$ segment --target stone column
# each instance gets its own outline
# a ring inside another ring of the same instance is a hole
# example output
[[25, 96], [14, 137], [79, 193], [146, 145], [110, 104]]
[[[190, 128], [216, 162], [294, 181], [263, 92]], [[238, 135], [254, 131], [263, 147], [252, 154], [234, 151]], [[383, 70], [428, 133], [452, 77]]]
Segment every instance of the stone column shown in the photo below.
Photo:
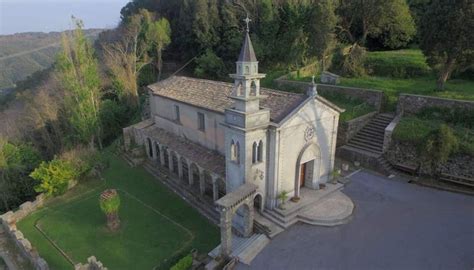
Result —
[[254, 210], [254, 208], [251, 201], [248, 201], [248, 198], [247, 201], [248, 211], [247, 216], [244, 216], [244, 237], [249, 237], [252, 235], [253, 231]]
[[221, 241], [221, 256], [225, 258], [229, 257], [232, 251], [232, 214], [230, 210], [230, 209], [221, 208], [220, 211], [220, 219]]
[[160, 152], [160, 162], [162, 166], [165, 164], [165, 157], [164, 155], [166, 154], [162, 146], [160, 145], [159, 144]]
[[180, 155], [177, 155], [178, 167], [178, 176], [179, 180], [182, 180], [183, 176], [182, 162], [181, 159]]
[[218, 200], [218, 190], [217, 177], [213, 176], [212, 177], [213, 193], [213, 200], [216, 201]]

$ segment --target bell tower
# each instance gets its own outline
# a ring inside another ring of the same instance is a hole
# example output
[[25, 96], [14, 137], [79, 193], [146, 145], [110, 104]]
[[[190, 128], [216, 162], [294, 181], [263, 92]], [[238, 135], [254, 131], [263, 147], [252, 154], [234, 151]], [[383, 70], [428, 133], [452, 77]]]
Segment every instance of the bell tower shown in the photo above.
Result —
[[249, 22], [251, 21], [248, 17], [244, 20], [246, 24], [246, 30], [244, 34], [244, 40], [239, 57], [236, 63], [236, 73], [229, 76], [234, 79], [234, 83], [230, 98], [234, 100], [232, 107], [225, 110], [225, 121], [223, 124], [225, 128], [226, 158], [226, 182], [227, 192], [231, 192], [243, 184], [249, 182], [258, 186], [257, 192], [264, 197], [266, 177], [266, 167], [267, 129], [270, 122], [270, 110], [260, 106], [260, 101], [267, 96], [262, 95], [260, 89], [260, 80], [266, 76], [258, 72], [258, 63], [249, 34]]

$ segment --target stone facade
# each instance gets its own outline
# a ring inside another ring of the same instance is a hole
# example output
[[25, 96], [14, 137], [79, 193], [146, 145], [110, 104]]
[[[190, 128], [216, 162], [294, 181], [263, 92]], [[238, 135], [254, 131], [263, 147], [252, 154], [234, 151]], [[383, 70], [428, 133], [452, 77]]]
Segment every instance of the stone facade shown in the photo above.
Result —
[[426, 96], [405, 94], [400, 94], [397, 106], [397, 113], [411, 114], [415, 114], [424, 108], [430, 107], [451, 108], [451, 109], [456, 108], [469, 110], [474, 111], [474, 101], [466, 101], [460, 100], [439, 98]]
[[400, 121], [402, 116], [402, 114], [398, 114], [392, 121], [385, 129], [384, 135], [383, 146], [383, 153], [387, 152], [392, 142], [392, 139], [393, 133], [396, 127]]
[[16, 223], [40, 207], [43, 206], [45, 198], [44, 193], [36, 197], [35, 201], [31, 202], [26, 202], [21, 205], [18, 210], [14, 212], [10, 211], [0, 216], [1, 225], [6, 233], [17, 246], [20, 251], [22, 256], [26, 259], [38, 270], [48, 270], [49, 268], [48, 264], [44, 259], [40, 257], [38, 253], [31, 244], [24, 236], [22, 232], [17, 229]]

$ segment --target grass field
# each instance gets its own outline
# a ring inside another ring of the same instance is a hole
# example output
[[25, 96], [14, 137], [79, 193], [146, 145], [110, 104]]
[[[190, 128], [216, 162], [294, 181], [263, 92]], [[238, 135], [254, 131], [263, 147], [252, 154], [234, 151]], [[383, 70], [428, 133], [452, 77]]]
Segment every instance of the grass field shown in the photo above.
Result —
[[[432, 96], [443, 98], [459, 99], [464, 100], [474, 100], [474, 80], [456, 79], [451, 79], [447, 81], [444, 92], [436, 90], [436, 78], [426, 63], [425, 57], [419, 49], [406, 49], [404, 50], [370, 52], [367, 54], [366, 65], [370, 75], [356, 78], [341, 78], [340, 85], [344, 86], [373, 89], [383, 91], [387, 97], [387, 110], [394, 110], [399, 94], [403, 93]], [[291, 79], [311, 82], [311, 76]]]
[[[66, 195], [52, 200], [43, 208], [19, 222], [18, 227], [39, 251], [41, 256], [46, 259], [52, 269], [73, 269], [72, 264], [58, 250], [62, 250], [73, 263], [85, 262], [88, 257], [94, 255], [110, 269], [168, 269], [170, 264], [193, 248], [204, 253], [215, 247], [219, 240], [218, 229], [204, 218], [195, 210], [141, 168], [130, 168], [125, 162], [111, 154], [107, 154], [111, 166], [102, 174], [106, 181], [92, 180], [80, 185]], [[106, 188], [118, 188], [122, 203], [119, 214], [122, 222], [121, 231], [111, 234], [105, 227], [105, 218], [99, 207], [98, 201], [99, 195]], [[51, 242], [55, 242], [56, 249]]]

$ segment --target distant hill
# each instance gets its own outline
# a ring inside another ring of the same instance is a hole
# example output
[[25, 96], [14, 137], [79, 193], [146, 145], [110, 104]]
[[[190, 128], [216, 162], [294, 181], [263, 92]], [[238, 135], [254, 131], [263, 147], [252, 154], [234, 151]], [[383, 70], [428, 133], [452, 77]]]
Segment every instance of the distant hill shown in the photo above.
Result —
[[[23, 80], [35, 72], [50, 67], [53, 62], [60, 46], [61, 36], [62, 32], [39, 33], [35, 32], [29, 33], [22, 33], [11, 35], [0, 35], [0, 90], [14, 87], [17, 82]], [[94, 40], [103, 29], [89, 29], [83, 32]]]

